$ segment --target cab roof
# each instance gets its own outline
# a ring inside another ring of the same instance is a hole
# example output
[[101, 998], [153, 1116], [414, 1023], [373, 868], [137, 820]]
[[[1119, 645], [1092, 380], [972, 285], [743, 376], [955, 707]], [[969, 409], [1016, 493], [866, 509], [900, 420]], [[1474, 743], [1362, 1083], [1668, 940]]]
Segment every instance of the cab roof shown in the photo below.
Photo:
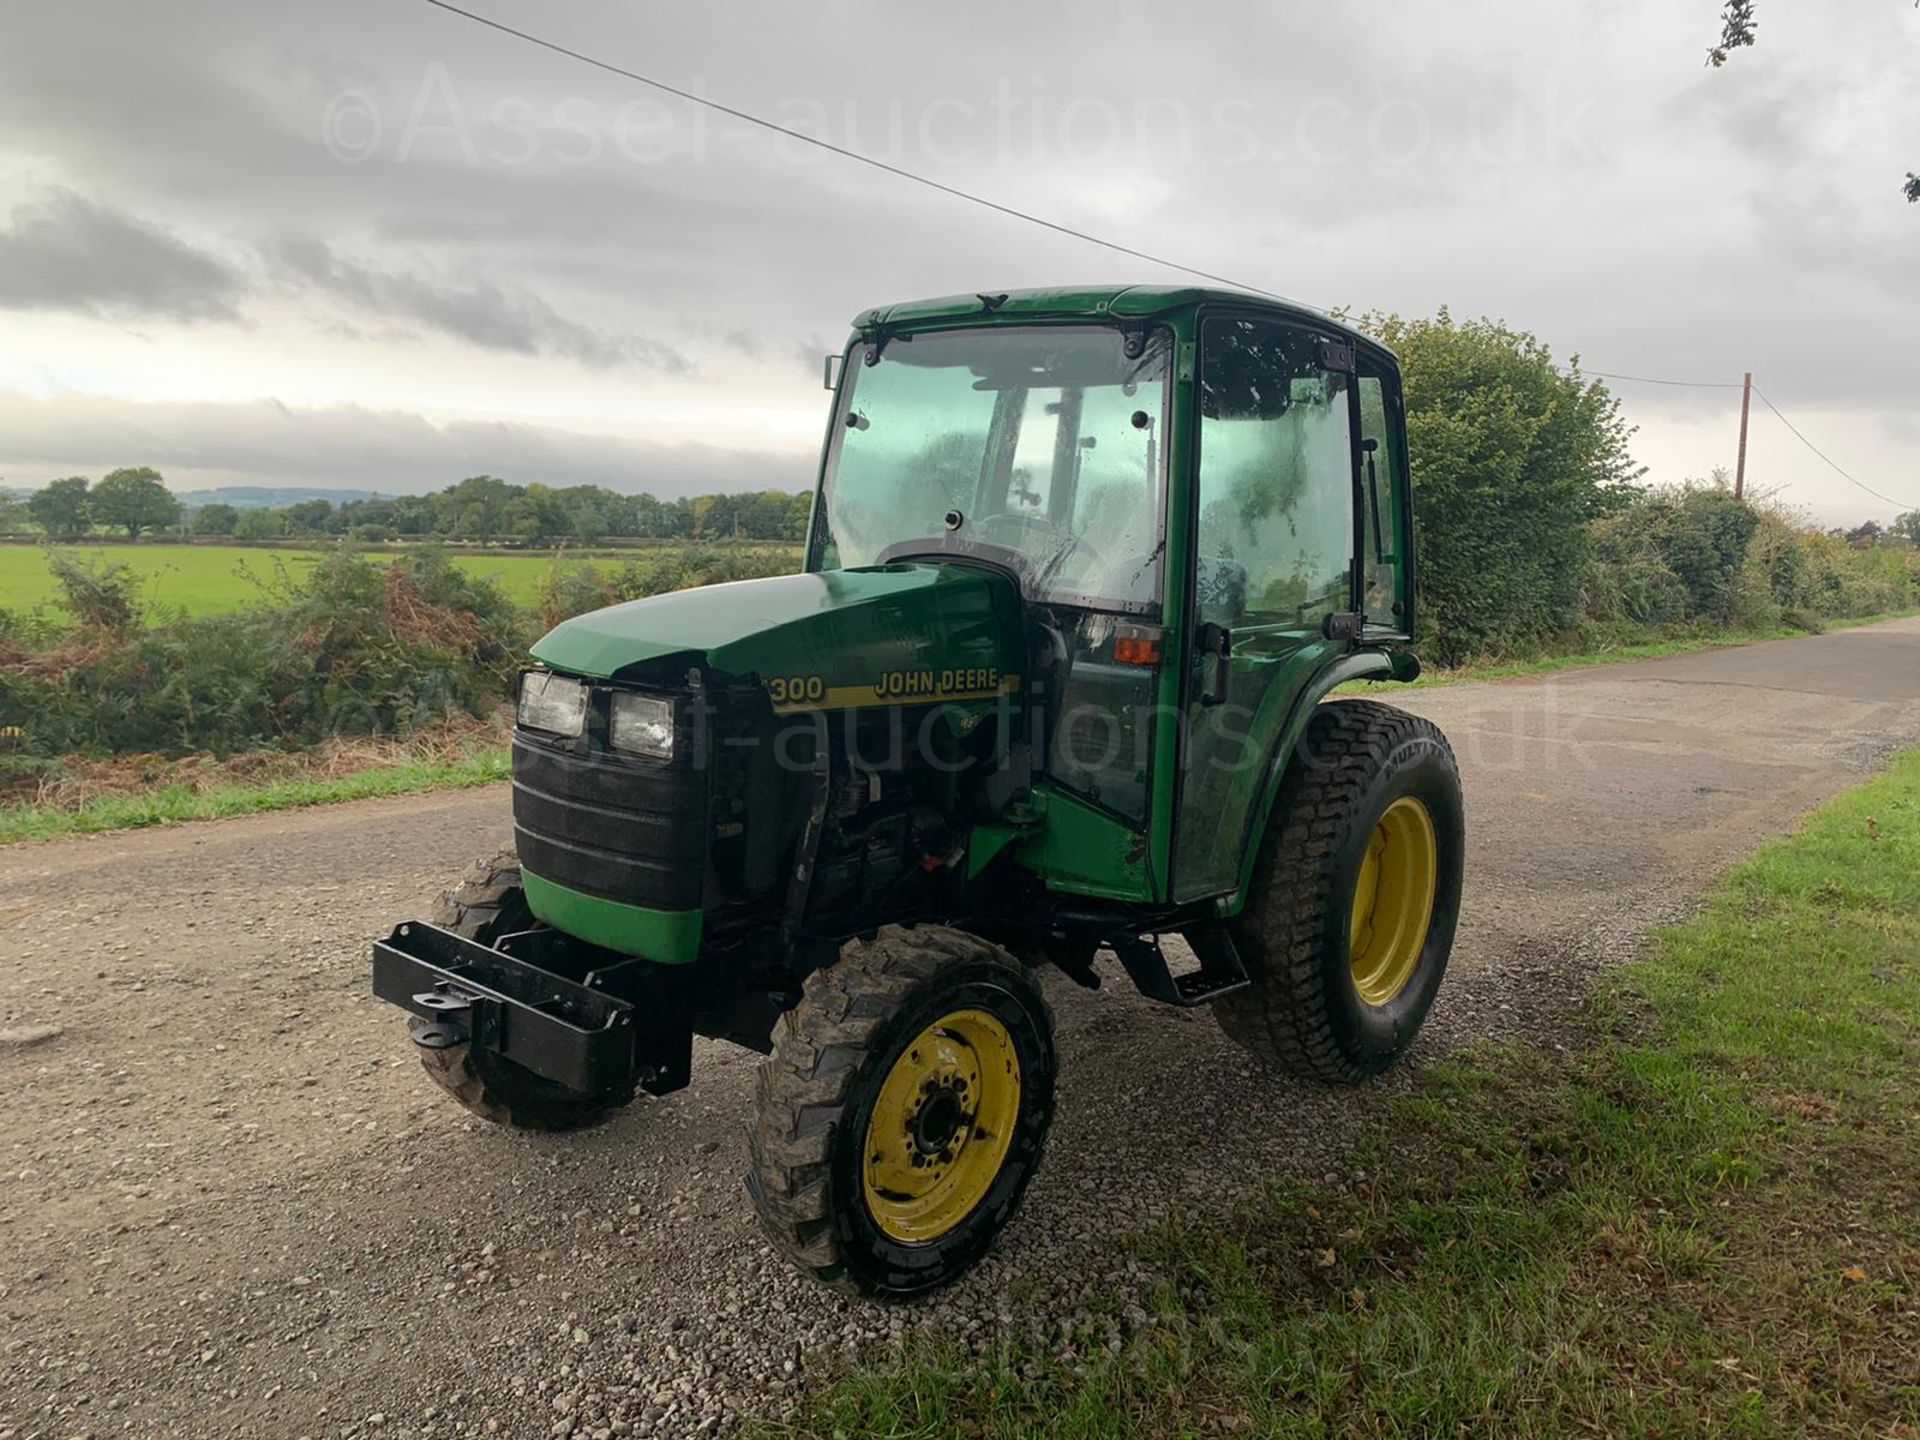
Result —
[[1350, 325], [1309, 306], [1232, 288], [1185, 285], [1128, 285], [1124, 284], [995, 291], [923, 299], [870, 308], [854, 317], [855, 330], [888, 329], [965, 319], [1003, 322], [1014, 317], [1033, 319], [1147, 319], [1205, 304], [1231, 305], [1237, 308], [1267, 312], [1279, 318], [1306, 322], [1341, 333], [1379, 352], [1384, 347]]

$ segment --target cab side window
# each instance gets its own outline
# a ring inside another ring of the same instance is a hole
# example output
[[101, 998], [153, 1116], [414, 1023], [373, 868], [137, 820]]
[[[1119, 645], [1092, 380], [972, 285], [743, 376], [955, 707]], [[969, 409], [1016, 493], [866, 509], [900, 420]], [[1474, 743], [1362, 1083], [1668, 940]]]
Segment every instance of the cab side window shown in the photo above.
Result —
[[1363, 357], [1357, 381], [1361, 422], [1361, 472], [1363, 613], [1367, 627], [1399, 634], [1408, 633], [1404, 559], [1410, 542], [1401, 523], [1406, 464], [1401, 441], [1400, 397], [1397, 382], [1384, 368]]
[[1350, 610], [1354, 558], [1353, 463], [1349, 386], [1353, 377], [1322, 365], [1320, 337], [1305, 329], [1268, 321], [1216, 318], [1205, 323], [1202, 340], [1197, 581], [1200, 619], [1234, 627], [1318, 628], [1329, 614]]

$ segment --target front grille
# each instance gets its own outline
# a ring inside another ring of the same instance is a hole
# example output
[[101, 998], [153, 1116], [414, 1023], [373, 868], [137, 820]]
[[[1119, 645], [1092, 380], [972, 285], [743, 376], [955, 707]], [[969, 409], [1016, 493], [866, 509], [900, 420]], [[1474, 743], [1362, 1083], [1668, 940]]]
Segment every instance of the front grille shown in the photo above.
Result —
[[684, 910], [700, 908], [707, 866], [709, 826], [709, 775], [706, 769], [629, 757], [599, 749], [566, 749], [518, 733], [513, 745], [513, 808], [519, 861], [531, 874], [589, 895], [657, 909]]

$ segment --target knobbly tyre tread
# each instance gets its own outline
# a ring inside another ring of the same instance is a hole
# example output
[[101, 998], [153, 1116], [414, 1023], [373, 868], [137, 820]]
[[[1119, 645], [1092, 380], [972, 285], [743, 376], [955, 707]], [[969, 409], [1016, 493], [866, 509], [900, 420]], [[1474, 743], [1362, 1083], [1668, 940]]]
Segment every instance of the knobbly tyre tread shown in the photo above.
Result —
[[510, 905], [516, 912], [524, 913], [524, 903], [518, 900], [521, 883], [520, 868], [516, 852], [510, 848], [472, 865], [455, 887], [442, 892], [432, 916], [432, 923], [469, 939], [492, 939], [499, 922], [508, 915]]
[[[1437, 746], [1457, 792], [1457, 763], [1442, 731], [1426, 719], [1371, 700], [1342, 700], [1320, 704], [1301, 742], [1296, 762], [1284, 777], [1257, 859], [1246, 905], [1229, 927], [1253, 983], [1246, 989], [1220, 999], [1213, 1007], [1223, 1031], [1242, 1046], [1299, 1076], [1336, 1084], [1357, 1084], [1383, 1071], [1399, 1052], [1358, 1056], [1338, 1035], [1326, 980], [1326, 905], [1350, 906], [1338, 872], [1338, 851], [1375, 778], [1389, 767], [1392, 755], [1410, 742], [1429, 740]], [[1449, 945], [1453, 915], [1443, 917]]]
[[[526, 1082], [541, 1086], [547, 1083], [521, 1072], [522, 1080], [476, 1063], [470, 1044], [435, 1050], [416, 1046], [424, 1071], [463, 1108], [490, 1123], [536, 1131], [564, 1131], [592, 1125], [628, 1099], [588, 1099], [531, 1093]], [[485, 943], [534, 923], [522, 897], [519, 863], [515, 851], [509, 849], [473, 865], [454, 888], [443, 892], [434, 910], [431, 923], [466, 938]]]
[[[800, 1002], [776, 1024], [772, 1051], [757, 1074], [755, 1117], [748, 1127], [749, 1167], [745, 1182], [763, 1228], [775, 1247], [804, 1274], [847, 1295], [870, 1296], [876, 1289], [849, 1270], [833, 1209], [831, 1167], [838, 1130], [852, 1103], [861, 1070], [879, 1037], [914, 992], [954, 963], [987, 961], [1004, 970], [1006, 982], [1023, 990], [1037, 1006], [1050, 1048], [1053, 1025], [1051, 1009], [1018, 960], [1000, 947], [969, 933], [943, 927], [884, 928], [873, 939], [848, 942], [836, 962], [807, 976]], [[1028, 1170], [1038, 1169], [1045, 1142], [1045, 1129]], [[1024, 1184], [1004, 1208], [1009, 1216], [1024, 1192]]]

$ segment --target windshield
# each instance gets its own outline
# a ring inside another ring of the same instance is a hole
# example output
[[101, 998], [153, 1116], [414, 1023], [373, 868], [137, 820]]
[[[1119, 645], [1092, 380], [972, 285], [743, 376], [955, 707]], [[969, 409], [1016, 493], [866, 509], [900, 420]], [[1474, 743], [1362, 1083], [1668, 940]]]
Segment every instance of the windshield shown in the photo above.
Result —
[[892, 336], [872, 366], [857, 348], [842, 384], [843, 403], [829, 457], [813, 560], [822, 569], [872, 565], [891, 547], [986, 554], [1016, 567], [1031, 597], [1130, 611], [1152, 610], [1158, 605], [1169, 339], [1163, 331], [1132, 340], [1138, 355], [1127, 356], [1128, 337], [1107, 326], [1008, 327]]

